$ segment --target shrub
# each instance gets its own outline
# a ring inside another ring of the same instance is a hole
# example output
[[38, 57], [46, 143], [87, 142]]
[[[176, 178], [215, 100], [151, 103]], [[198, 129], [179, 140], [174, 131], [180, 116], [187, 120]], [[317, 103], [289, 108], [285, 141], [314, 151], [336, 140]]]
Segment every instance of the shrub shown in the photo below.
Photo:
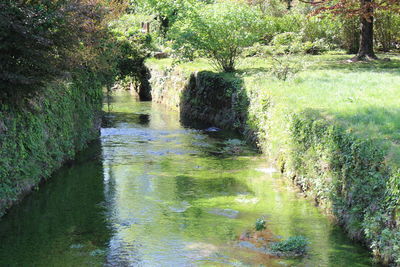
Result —
[[375, 24], [375, 39], [381, 50], [387, 52], [396, 47], [396, 43], [400, 42], [400, 16], [391, 12], [387, 11], [381, 11], [377, 13]]
[[114, 39], [113, 48], [115, 53], [114, 57], [117, 65], [118, 77], [120, 79], [124, 79], [127, 77], [136, 82], [140, 79], [141, 72], [143, 68], [143, 63], [146, 57], [148, 57], [155, 48], [153, 44], [153, 38], [151, 34], [141, 32], [140, 21], [141, 17], [136, 16], [131, 14], [123, 16], [117, 20], [110, 23], [110, 30]]
[[195, 49], [201, 52], [204, 56], [208, 57], [215, 68], [226, 72], [230, 72], [234, 71], [238, 59], [243, 48], [251, 45], [260, 38], [260, 29], [261, 21], [257, 12], [247, 5], [233, 2], [222, 2], [211, 5], [205, 5], [203, 8], [192, 13], [184, 20], [176, 23], [171, 36], [175, 41], [175, 48], [182, 48], [184, 44], [189, 44]]
[[352, 18], [343, 18], [343, 22], [341, 32], [341, 38], [342, 42], [341, 46], [350, 54], [355, 54], [358, 52], [360, 39], [359, 19], [355, 17], [350, 17]]
[[328, 44], [333, 47], [340, 46], [341, 42], [340, 37], [341, 25], [341, 21], [331, 16], [328, 15], [324, 17], [310, 17], [304, 19], [304, 25], [302, 29], [302, 36], [303, 41], [312, 43], [317, 42], [320, 40], [324, 40]]
[[258, 42], [251, 46], [244, 49], [242, 55], [246, 57], [254, 57], [252, 56], [265, 57], [270, 56], [274, 53], [273, 52], [274, 47], [263, 45]]
[[256, 220], [255, 227], [256, 231], [262, 231], [266, 229], [266, 222], [264, 218], [260, 218]]
[[280, 80], [285, 81], [291, 76], [293, 76], [297, 73], [301, 71], [303, 67], [303, 62], [297, 58], [293, 58], [293, 54], [289, 53], [277, 57], [273, 56], [273, 61], [271, 67], [270, 73], [274, 76]]
[[269, 16], [264, 16], [263, 21], [262, 30], [263, 38], [266, 44], [269, 44], [277, 34], [289, 32], [293, 32], [300, 33], [302, 29], [303, 20], [305, 19], [304, 16], [296, 15], [286, 15], [281, 17]]
[[307, 251], [307, 249], [309, 242], [306, 237], [300, 236], [292, 236], [294, 237], [290, 237], [286, 240], [274, 243], [271, 245], [271, 249], [273, 252], [280, 253], [287, 255], [291, 255], [295, 256], [300, 255], [304, 255]]

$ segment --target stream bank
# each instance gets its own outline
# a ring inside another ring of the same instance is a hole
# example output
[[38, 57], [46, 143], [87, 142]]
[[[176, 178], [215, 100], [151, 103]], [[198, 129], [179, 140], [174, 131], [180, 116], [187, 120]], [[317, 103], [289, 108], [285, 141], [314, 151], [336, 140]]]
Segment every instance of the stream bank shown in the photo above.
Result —
[[293, 111], [284, 103], [276, 101], [266, 88], [251, 86], [239, 76], [202, 71], [170, 66], [152, 61], [147, 64], [151, 74], [152, 97], [154, 101], [180, 111], [182, 120], [200, 120], [210, 125], [238, 131], [250, 142], [257, 145], [269, 158], [274, 160], [279, 170], [327, 213], [331, 215], [346, 231], [350, 237], [369, 246], [377, 259], [386, 264], [400, 265], [400, 237], [398, 212], [400, 176], [398, 162], [389, 159], [391, 154], [386, 144], [366, 137], [361, 137], [337, 121], [325, 116], [320, 110], [308, 109]]
[[25, 195], [38, 188], [40, 182], [49, 178], [53, 172], [59, 168], [68, 160], [73, 160], [77, 152], [86, 147], [87, 143], [99, 137], [102, 112], [102, 87], [93, 75], [87, 74], [78, 81], [56, 81], [48, 85], [34, 97], [21, 99], [17, 104], [12, 102], [8, 103], [2, 102], [0, 110], [0, 217], [14, 204], [22, 199]]
[[[335, 225], [319, 212], [316, 207], [293, 191], [267, 163], [266, 158], [242, 141], [239, 136], [231, 131], [205, 131], [201, 124], [199, 129], [185, 127], [179, 122], [180, 114], [153, 102], [139, 102], [127, 92], [111, 95], [110, 110], [102, 126], [101, 137], [78, 155], [75, 163], [63, 166], [39, 191], [29, 195], [0, 221], [0, 266], [236, 266], [361, 266], [372, 266], [370, 254], [366, 249], [354, 243]], [[310, 241], [308, 256], [294, 258], [278, 257], [265, 253], [264, 249], [240, 238], [242, 233], [253, 230], [256, 220], [261, 217], [265, 218], [267, 230], [277, 239], [285, 239], [291, 236], [302, 235]]]

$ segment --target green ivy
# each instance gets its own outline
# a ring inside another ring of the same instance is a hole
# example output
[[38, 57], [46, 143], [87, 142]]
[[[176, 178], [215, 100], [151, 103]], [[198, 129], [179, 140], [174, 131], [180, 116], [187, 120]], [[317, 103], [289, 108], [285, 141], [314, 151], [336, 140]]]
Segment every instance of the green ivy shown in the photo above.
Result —
[[98, 126], [102, 103], [102, 84], [94, 73], [83, 72], [75, 75], [70, 82], [61, 81], [55, 82], [48, 86], [39, 94], [33, 98], [26, 99], [19, 105], [2, 105], [0, 111], [0, 217], [9, 206], [20, 197], [23, 192], [34, 187], [43, 179], [47, 179], [54, 170], [60, 167], [65, 160], [73, 158], [77, 152], [85, 147], [88, 141], [98, 137]]

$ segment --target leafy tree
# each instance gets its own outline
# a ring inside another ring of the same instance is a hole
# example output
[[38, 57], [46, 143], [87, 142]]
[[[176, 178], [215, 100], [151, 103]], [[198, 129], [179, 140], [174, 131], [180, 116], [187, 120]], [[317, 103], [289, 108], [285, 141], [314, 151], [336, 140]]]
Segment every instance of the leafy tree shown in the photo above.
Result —
[[113, 41], [115, 56], [114, 54], [114, 59], [117, 66], [118, 76], [119, 79], [123, 79], [128, 77], [136, 82], [142, 78], [143, 64], [144, 60], [149, 56], [151, 51], [154, 50], [152, 41], [152, 37], [149, 33], [142, 32], [138, 25], [139, 25], [138, 17], [133, 14], [125, 14], [117, 20], [113, 21], [109, 24], [109, 28], [114, 38]]
[[98, 71], [107, 71], [109, 61], [105, 62], [101, 55], [106, 47], [105, 40], [109, 37], [107, 31], [105, 22], [109, 13], [101, 0], [38, 0], [34, 1], [28, 0], [3, 0], [0, 5], [0, 97], [7, 97], [14, 96], [20, 93], [27, 94], [33, 93], [46, 82], [62, 75], [67, 71], [72, 71], [78, 69], [90, 69]]
[[246, 4], [233, 2], [222, 2], [211, 5], [206, 5], [200, 9], [194, 11], [187, 16], [186, 19], [177, 22], [171, 33], [177, 47], [181, 48], [186, 45], [190, 45], [193, 49], [198, 51], [210, 59], [216, 69], [228, 72], [234, 71], [239, 56], [243, 48], [251, 45], [261, 37], [261, 25], [260, 14]]
[[305, 0], [300, 0], [303, 2], [310, 3], [316, 7], [314, 14], [318, 14], [322, 12], [327, 12], [335, 14], [343, 14], [347, 16], [359, 16], [361, 21], [360, 46], [355, 60], [362, 60], [368, 58], [375, 59], [377, 58], [374, 52], [374, 46], [373, 42], [374, 38], [374, 22], [375, 10], [390, 10], [397, 13], [400, 13], [400, 4], [398, 0], [313, 0], [309, 1]]
[[157, 0], [132, 0], [131, 5], [136, 13], [142, 13], [154, 15], [156, 19], [160, 20], [160, 30], [163, 36], [165, 37], [169, 29], [173, 24], [177, 20], [185, 15], [187, 11], [195, 7], [197, 3], [205, 1], [193, 0], [165, 0], [161, 1]]

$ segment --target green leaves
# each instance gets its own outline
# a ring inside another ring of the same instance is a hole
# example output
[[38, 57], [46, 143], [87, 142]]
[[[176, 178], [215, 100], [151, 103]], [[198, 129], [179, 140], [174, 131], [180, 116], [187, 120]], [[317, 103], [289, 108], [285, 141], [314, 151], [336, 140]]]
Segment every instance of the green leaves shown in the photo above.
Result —
[[208, 57], [216, 69], [228, 72], [234, 71], [237, 61], [243, 48], [251, 45], [261, 37], [261, 25], [260, 14], [255, 10], [244, 4], [232, 2], [223, 2], [206, 6], [196, 11], [192, 11], [185, 19], [176, 23], [171, 31], [170, 37], [175, 41], [175, 49], [179, 52], [185, 45], [190, 44], [194, 51], [197, 50], [204, 56]]
[[307, 251], [307, 247], [309, 243], [309, 241], [303, 236], [292, 236], [294, 237], [290, 237], [286, 240], [274, 243], [271, 246], [272, 251], [283, 254], [296, 256], [305, 254]]

